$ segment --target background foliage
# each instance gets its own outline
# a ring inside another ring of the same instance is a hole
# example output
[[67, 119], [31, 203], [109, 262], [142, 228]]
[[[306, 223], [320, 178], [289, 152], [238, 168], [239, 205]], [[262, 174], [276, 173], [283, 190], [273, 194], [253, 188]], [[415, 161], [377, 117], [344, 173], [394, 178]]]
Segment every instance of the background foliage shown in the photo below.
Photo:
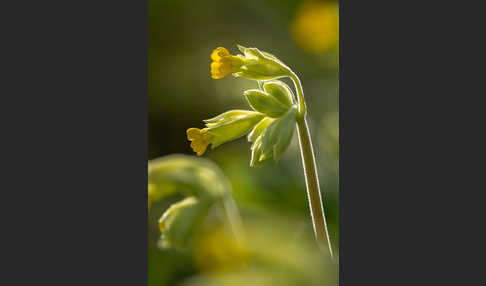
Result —
[[[184, 134], [187, 128], [203, 126], [202, 119], [207, 119], [231, 109], [249, 109], [243, 95], [244, 90], [257, 87], [253, 81], [228, 77], [218, 80], [211, 79], [209, 74], [210, 54], [215, 47], [224, 46], [233, 54], [237, 53], [236, 44], [258, 48], [276, 55], [294, 70], [302, 81], [308, 107], [310, 127], [316, 154], [322, 193], [332, 241], [338, 256], [339, 219], [338, 214], [338, 34], [337, 2], [281, 0], [210, 1], [149, 0], [149, 111], [149, 159], [175, 153], [194, 155]], [[283, 247], [282, 253], [295, 257], [312, 253], [312, 230], [296, 134], [290, 147], [277, 165], [272, 159], [259, 166], [250, 169], [250, 143], [244, 138], [223, 145], [203, 155], [218, 164], [231, 183], [234, 198], [248, 230], [261, 250]], [[173, 249], [161, 249], [157, 247], [159, 233], [157, 221], [164, 210], [171, 204], [182, 199], [178, 194], [153, 205], [149, 217], [149, 285], [176, 285], [184, 283], [192, 285], [214, 285], [203, 278], [214, 274], [214, 265], [223, 264], [230, 268], [233, 259], [211, 259], [211, 245], [225, 245], [216, 242], [220, 237], [199, 240], [206, 243], [207, 253], [181, 251]], [[226, 285], [239, 285], [237, 277], [229, 277], [232, 272], [228, 270], [222, 280], [227, 279]], [[254, 269], [250, 268], [244, 277], [259, 277], [262, 267]], [[285, 243], [292, 243], [305, 250], [298, 252], [284, 248]], [[267, 281], [261, 285], [269, 285], [273, 282]]]

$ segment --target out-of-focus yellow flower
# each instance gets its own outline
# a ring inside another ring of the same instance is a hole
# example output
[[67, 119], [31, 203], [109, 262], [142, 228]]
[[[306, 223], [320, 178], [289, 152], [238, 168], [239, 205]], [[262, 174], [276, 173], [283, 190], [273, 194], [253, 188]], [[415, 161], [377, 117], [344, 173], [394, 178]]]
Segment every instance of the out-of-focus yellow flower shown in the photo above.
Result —
[[228, 50], [223, 47], [218, 47], [212, 52], [211, 57], [213, 61], [211, 64], [211, 75], [213, 79], [220, 79], [224, 77], [229, 74], [237, 72], [243, 63], [243, 61], [240, 56], [234, 56], [229, 54]]
[[199, 156], [201, 156], [206, 151], [207, 147], [211, 142], [211, 138], [212, 136], [208, 133], [207, 132], [207, 128], [202, 129], [194, 128], [189, 128], [186, 132], [188, 140], [192, 142], [190, 145], [194, 152]]
[[229, 272], [241, 269], [250, 256], [247, 246], [235, 239], [234, 235], [228, 233], [225, 229], [218, 227], [212, 227], [200, 233], [195, 242], [194, 255], [196, 265], [202, 270], [206, 272]]
[[326, 52], [337, 50], [339, 42], [339, 12], [337, 2], [329, 2], [311, 1], [303, 4], [298, 11], [292, 26], [292, 33], [298, 45], [303, 49], [309, 52], [315, 53]]

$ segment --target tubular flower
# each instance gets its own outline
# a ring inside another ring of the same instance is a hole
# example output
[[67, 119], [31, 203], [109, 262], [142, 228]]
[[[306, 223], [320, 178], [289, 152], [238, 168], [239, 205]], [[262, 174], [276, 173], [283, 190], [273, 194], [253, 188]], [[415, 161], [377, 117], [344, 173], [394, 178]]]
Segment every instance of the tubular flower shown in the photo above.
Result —
[[189, 128], [186, 133], [187, 135], [188, 140], [192, 142], [191, 143], [190, 146], [197, 155], [200, 156], [206, 151], [207, 147], [211, 142], [211, 138], [212, 136], [208, 133], [207, 132], [207, 128], [202, 129], [194, 128]]
[[190, 145], [194, 152], [196, 152], [199, 157], [206, 151], [208, 145], [211, 144], [211, 148], [215, 148], [222, 144], [236, 139], [249, 133], [258, 122], [264, 118], [264, 115], [258, 112], [243, 110], [231, 110], [210, 119], [204, 120], [206, 127], [202, 129], [194, 128], [189, 128], [186, 133], [189, 141], [192, 141]]
[[211, 75], [213, 79], [220, 79], [231, 73], [238, 72], [240, 68], [243, 63], [243, 59], [239, 56], [233, 56], [229, 54], [228, 50], [223, 47], [219, 47], [213, 51], [210, 58], [214, 61], [211, 64]]
[[242, 77], [254, 80], [268, 80], [282, 77], [289, 76], [291, 72], [289, 68], [274, 56], [261, 51], [256, 48], [248, 48], [238, 45], [239, 50], [245, 55], [240, 54], [235, 56], [229, 54], [228, 50], [222, 47], [219, 47], [212, 52], [211, 57], [213, 61], [211, 64], [211, 76], [215, 79], [220, 79], [231, 73], [236, 77]]

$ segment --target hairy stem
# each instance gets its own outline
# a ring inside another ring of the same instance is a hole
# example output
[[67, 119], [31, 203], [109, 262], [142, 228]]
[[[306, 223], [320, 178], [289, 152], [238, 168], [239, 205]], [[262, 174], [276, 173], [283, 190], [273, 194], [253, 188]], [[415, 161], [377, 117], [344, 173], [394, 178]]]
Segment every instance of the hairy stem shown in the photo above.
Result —
[[297, 128], [300, 146], [303, 167], [305, 176], [307, 192], [314, 231], [318, 245], [322, 249], [329, 248], [330, 256], [333, 257], [332, 247], [330, 241], [322, 202], [318, 177], [313, 149], [309, 130], [306, 119], [306, 106], [304, 100], [302, 86], [297, 76], [294, 73], [291, 78], [295, 84], [298, 96], [298, 111]]

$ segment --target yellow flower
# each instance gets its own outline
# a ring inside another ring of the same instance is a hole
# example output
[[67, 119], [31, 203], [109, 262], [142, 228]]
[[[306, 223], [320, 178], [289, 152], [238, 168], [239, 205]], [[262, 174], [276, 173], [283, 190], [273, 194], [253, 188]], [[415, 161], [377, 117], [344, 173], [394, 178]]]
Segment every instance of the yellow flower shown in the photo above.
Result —
[[224, 77], [229, 74], [237, 72], [243, 64], [243, 60], [238, 56], [233, 56], [229, 54], [228, 50], [223, 47], [218, 47], [212, 52], [211, 57], [213, 61], [211, 64], [211, 75], [213, 79], [220, 79]]
[[206, 127], [202, 129], [194, 128], [190, 128], [186, 131], [188, 140], [192, 142], [190, 145], [194, 152], [196, 152], [198, 156], [201, 156], [206, 150], [209, 144], [211, 144], [213, 149], [222, 144], [236, 139], [249, 133], [254, 126], [262, 119], [264, 118], [264, 115], [258, 112], [242, 110], [231, 110], [210, 119], [204, 120]]
[[211, 135], [207, 133], [207, 129], [189, 128], [186, 132], [188, 140], [192, 142], [191, 143], [190, 145], [194, 152], [199, 156], [201, 156], [206, 151], [207, 147], [211, 142]]
[[213, 61], [211, 64], [211, 75], [213, 79], [220, 79], [230, 74], [236, 77], [241, 77], [254, 80], [269, 80], [287, 76], [291, 73], [289, 68], [274, 56], [259, 50], [256, 48], [248, 48], [238, 45], [239, 50], [244, 54], [233, 55], [229, 54], [228, 50], [222, 47], [219, 47], [212, 52], [211, 57]]

